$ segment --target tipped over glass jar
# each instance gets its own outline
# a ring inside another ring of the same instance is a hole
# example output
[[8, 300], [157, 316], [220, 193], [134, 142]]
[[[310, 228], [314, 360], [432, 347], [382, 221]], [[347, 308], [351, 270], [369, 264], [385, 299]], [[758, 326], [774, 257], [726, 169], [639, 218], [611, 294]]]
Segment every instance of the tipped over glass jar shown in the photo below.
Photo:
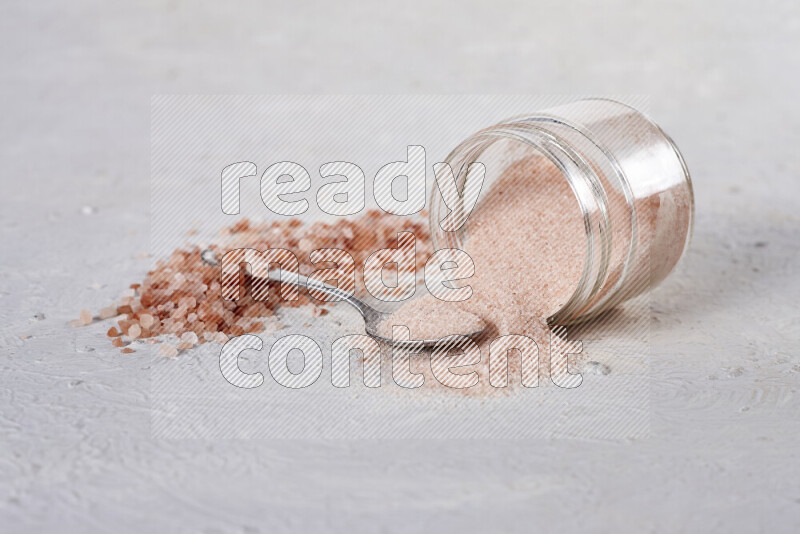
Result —
[[[492, 185], [510, 168], [531, 155], [544, 158], [555, 167], [575, 198], [569, 203], [583, 222], [583, 232], [569, 234], [565, 239], [580, 239], [583, 245], [576, 245], [586, 253], [569, 261], [583, 263], [573, 292], [548, 319], [549, 324], [570, 324], [592, 318], [656, 286], [671, 273], [688, 248], [693, 226], [694, 202], [690, 176], [684, 160], [674, 142], [660, 127], [636, 109], [615, 101], [603, 99], [585, 99], [513, 118], [475, 133], [456, 147], [445, 160], [456, 175], [456, 185], [462, 192], [474, 175], [466, 171], [471, 163], [482, 162], [487, 167], [483, 191], [491, 191]], [[445, 231], [440, 222], [450, 211], [435, 183], [431, 195], [430, 223], [434, 248], [469, 249], [471, 230], [470, 219], [456, 231]], [[485, 199], [479, 199], [473, 219]], [[530, 232], [538, 232], [539, 228], [526, 228]]]

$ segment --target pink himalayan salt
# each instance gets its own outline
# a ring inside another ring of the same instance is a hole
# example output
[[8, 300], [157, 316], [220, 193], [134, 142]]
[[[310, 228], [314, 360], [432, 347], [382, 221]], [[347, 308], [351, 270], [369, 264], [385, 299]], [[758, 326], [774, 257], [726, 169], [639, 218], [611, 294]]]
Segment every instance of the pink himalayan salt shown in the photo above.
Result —
[[153, 316], [149, 314], [141, 314], [139, 317], [139, 321], [140, 325], [144, 328], [148, 328], [152, 327], [155, 322], [155, 320]]
[[195, 332], [185, 332], [181, 337], [181, 342], [187, 343], [191, 346], [199, 343], [199, 339]]
[[[377, 330], [382, 337], [391, 339], [393, 326], [398, 325], [407, 326], [413, 339], [435, 340], [454, 334], [473, 333], [483, 330], [486, 325], [478, 316], [461, 308], [455, 303], [441, 301], [430, 295], [426, 295], [420, 298], [410, 301], [378, 325]], [[430, 314], [430, 310], [435, 310], [435, 314]]]
[[[267, 301], [256, 301], [249, 293], [236, 302], [222, 300], [218, 269], [204, 263], [199, 246], [186, 250], [178, 249], [167, 259], [159, 262], [141, 283], [132, 284], [117, 305], [102, 309], [100, 315], [104, 318], [120, 316], [119, 330], [126, 333], [135, 322], [141, 327], [140, 338], [148, 340], [167, 334], [183, 335], [192, 332], [197, 338], [196, 344], [212, 341], [223, 343], [231, 336], [260, 332], [271, 334], [285, 327], [273, 316], [278, 307], [297, 307], [313, 303], [310, 297], [302, 291], [297, 301], [283, 301], [275, 294]], [[396, 246], [398, 230], [415, 233], [417, 265], [423, 265], [431, 252], [430, 235], [425, 222], [404, 219], [399, 223], [397, 217], [371, 209], [359, 218], [338, 220], [332, 224], [321, 222], [305, 225], [298, 219], [264, 222], [242, 220], [223, 230], [220, 241], [210, 246], [220, 258], [230, 248], [253, 248], [261, 251], [270, 248], [284, 248], [298, 252], [301, 273], [307, 276], [319, 268], [310, 262], [307, 250], [329, 248], [346, 250], [359, 266], [376, 250]], [[361, 272], [356, 270], [356, 291], [364, 291]], [[79, 327], [84, 324], [79, 318], [69, 323]]]
[[130, 339], [135, 339], [142, 335], [142, 331], [141, 327], [137, 324], [132, 324], [129, 328], [127, 332], [128, 337], [132, 338]]
[[468, 222], [468, 237], [464, 247], [475, 263], [476, 275], [469, 281], [475, 294], [463, 304], [466, 309], [480, 316], [497, 330], [497, 335], [534, 333], [567, 301], [577, 285], [582, 273], [585, 251], [584, 223], [574, 195], [559, 170], [546, 158], [535, 157], [521, 160], [509, 167], [492, 187]]
[[78, 321], [80, 325], [88, 325], [92, 323], [93, 317], [90, 311], [84, 309], [80, 312]]
[[[394, 325], [404, 320], [410, 328], [412, 338], [429, 340], [422, 332], [434, 339], [454, 333], [471, 333], [478, 319], [486, 323], [487, 331], [479, 343], [483, 357], [478, 371], [488, 378], [489, 343], [500, 336], [512, 334], [525, 335], [537, 342], [541, 354], [546, 353], [550, 345], [550, 332], [546, 319], [559, 309], [570, 297], [582, 274], [585, 243], [583, 221], [573, 193], [558, 169], [547, 159], [537, 156], [518, 161], [507, 168], [503, 174], [492, 186], [467, 223], [468, 236], [464, 247], [475, 263], [475, 275], [466, 282], [473, 287], [473, 297], [461, 303], [445, 303], [433, 298], [422, 298], [405, 304], [385, 323]], [[519, 360], [509, 359], [510, 372], [519, 372]], [[454, 307], [460, 309], [460, 315], [444, 311]]]
[[169, 357], [173, 357], [178, 355], [178, 351], [174, 345], [168, 344], [164, 344], [160, 347], [159, 351], [162, 356]]
[[100, 309], [98, 313], [99, 318], [102, 320], [108, 319], [114, 317], [118, 315], [116, 306], [109, 306]]

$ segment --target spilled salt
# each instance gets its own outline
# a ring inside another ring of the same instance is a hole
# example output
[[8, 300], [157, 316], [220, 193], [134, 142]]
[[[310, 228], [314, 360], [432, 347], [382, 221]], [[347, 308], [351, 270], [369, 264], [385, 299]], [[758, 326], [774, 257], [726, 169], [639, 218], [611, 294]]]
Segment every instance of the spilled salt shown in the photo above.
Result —
[[[479, 332], [485, 328], [485, 324], [481, 318], [476, 315], [461, 308], [455, 303], [441, 301], [430, 295], [426, 295], [420, 298], [410, 301], [377, 326], [378, 335], [391, 340], [393, 326], [408, 326], [412, 339], [434, 340], [455, 334], [462, 334]], [[430, 315], [430, 311], [435, 311], [435, 318]]]
[[162, 356], [169, 357], [175, 357], [178, 353], [178, 349], [174, 346], [170, 344], [164, 344], [160, 346], [159, 351]]
[[[487, 324], [486, 334], [478, 341], [483, 356], [476, 370], [485, 377], [480, 383], [486, 383], [490, 342], [498, 337], [511, 334], [528, 336], [536, 342], [541, 354], [550, 348], [550, 333], [546, 320], [569, 299], [581, 276], [585, 251], [583, 221], [574, 196], [559, 170], [545, 158], [536, 156], [520, 160], [508, 167], [488, 191], [468, 222], [465, 249], [475, 263], [475, 275], [467, 281], [473, 290], [472, 296], [464, 302], [444, 302], [429, 296], [408, 302], [397, 310], [384, 324], [407, 324], [413, 339], [437, 339], [446, 335], [473, 332], [478, 321]], [[519, 360], [509, 359], [509, 373], [519, 372]], [[391, 330], [384, 325], [383, 333]]]
[[184, 333], [181, 337], [181, 341], [190, 345], [194, 345], [198, 343], [199, 339], [196, 333], [191, 331]]
[[93, 318], [91, 312], [85, 309], [84, 309], [80, 311], [79, 318], [78, 320], [81, 325], [88, 325], [92, 323]]
[[134, 339], [139, 338], [142, 332], [142, 328], [137, 324], [132, 324], [128, 330], [127, 334], [130, 338]]
[[[151, 340], [168, 335], [177, 335], [183, 348], [209, 342], [226, 343], [231, 336], [263, 332], [270, 336], [285, 327], [275, 316], [277, 308], [316, 305], [314, 316], [326, 316], [327, 310], [301, 292], [297, 301], [283, 301], [276, 295], [265, 301], [257, 301], [249, 294], [235, 302], [222, 299], [219, 278], [219, 270], [203, 261], [200, 247], [175, 250], [168, 259], [159, 261], [141, 282], [132, 284], [116, 305], [103, 308], [98, 314], [101, 319], [117, 318], [116, 332], [140, 339]], [[282, 248], [300, 251], [300, 274], [309, 275], [319, 268], [310, 261], [308, 250], [329, 248], [346, 250], [360, 265], [376, 250], [396, 246], [398, 231], [411, 231], [416, 237], [417, 264], [424, 264], [431, 252], [430, 235], [426, 224], [420, 220], [402, 219], [374, 209], [359, 217], [347, 220], [341, 219], [332, 224], [321, 222], [305, 225], [298, 219], [264, 222], [255, 222], [245, 219], [223, 229], [217, 242], [209, 246], [220, 257], [228, 250], [243, 247], [257, 249]], [[83, 309], [80, 318], [69, 322], [76, 327], [92, 324], [92, 313]], [[163, 345], [162, 352], [169, 356], [177, 355], [178, 351], [174, 345]], [[357, 271], [356, 291], [362, 291], [362, 274]], [[122, 347], [121, 340], [111, 342]], [[110, 330], [109, 337], [118, 340]]]

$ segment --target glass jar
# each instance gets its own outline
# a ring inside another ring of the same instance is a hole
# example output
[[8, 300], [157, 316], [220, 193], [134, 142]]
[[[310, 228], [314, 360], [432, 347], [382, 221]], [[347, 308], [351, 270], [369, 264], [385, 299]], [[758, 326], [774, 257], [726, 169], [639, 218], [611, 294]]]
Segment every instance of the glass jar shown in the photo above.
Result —
[[[472, 162], [484, 163], [486, 170], [483, 192], [517, 159], [535, 152], [549, 159], [558, 169], [570, 186], [585, 227], [585, 253], [581, 278], [570, 298], [549, 319], [550, 324], [568, 324], [592, 318], [656, 286], [672, 271], [688, 247], [693, 226], [694, 204], [690, 175], [682, 156], [672, 140], [659, 126], [631, 106], [607, 99], [586, 99], [547, 109], [536, 113], [513, 118], [475, 133], [456, 147], [445, 160], [456, 175], [456, 184], [461, 192], [474, 174], [466, 172]], [[463, 248], [469, 237], [469, 219], [460, 229], [450, 232], [443, 230], [440, 221], [450, 212], [435, 182], [431, 194], [430, 226], [434, 248]], [[461, 204], [452, 209], [467, 211]]]

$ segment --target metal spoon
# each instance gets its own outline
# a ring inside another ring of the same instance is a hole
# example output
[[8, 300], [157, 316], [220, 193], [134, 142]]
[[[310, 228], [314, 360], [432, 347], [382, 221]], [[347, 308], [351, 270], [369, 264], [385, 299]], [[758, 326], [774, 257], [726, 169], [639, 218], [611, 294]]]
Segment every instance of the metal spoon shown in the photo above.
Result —
[[[312, 289], [328, 295], [337, 297], [354, 307], [363, 317], [365, 324], [365, 330], [368, 335], [379, 341], [408, 350], [420, 350], [433, 347], [439, 341], [438, 339], [397, 341], [381, 336], [378, 332], [378, 325], [392, 315], [378, 311], [373, 308], [360, 299], [341, 289], [310, 279], [305, 276], [280, 269], [268, 269], [268, 279], [283, 283], [295, 283], [299, 286], [308, 289]], [[214, 266], [219, 266], [219, 262], [213, 250], [205, 249], [200, 256], [205, 263]], [[463, 334], [467, 337], [476, 338], [485, 331], [485, 327], [475, 332]]]

